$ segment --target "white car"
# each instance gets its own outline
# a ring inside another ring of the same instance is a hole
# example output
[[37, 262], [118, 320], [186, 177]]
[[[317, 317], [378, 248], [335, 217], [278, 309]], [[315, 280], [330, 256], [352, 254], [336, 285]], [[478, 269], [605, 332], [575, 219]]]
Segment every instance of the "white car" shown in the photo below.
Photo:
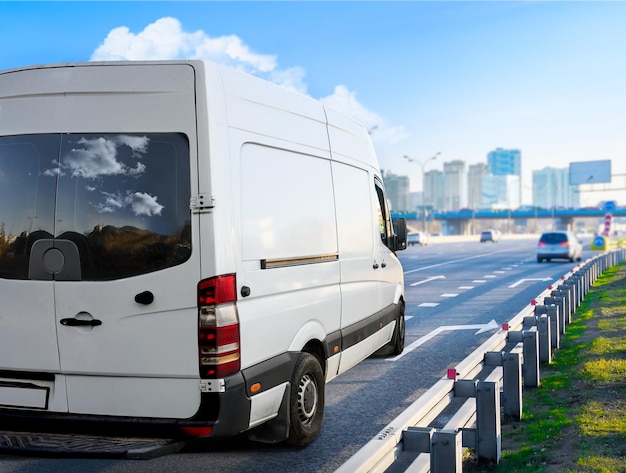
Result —
[[418, 245], [423, 246], [428, 245], [429, 239], [428, 234], [423, 232], [417, 231], [419, 232], [413, 232], [408, 234], [407, 239], [407, 245]]
[[500, 237], [500, 235], [499, 231], [495, 230], [486, 230], [481, 233], [480, 243], [490, 241], [494, 243], [499, 241]]
[[537, 249], [537, 262], [541, 263], [543, 260], [550, 261], [553, 259], [568, 259], [570, 262], [582, 260], [582, 245], [574, 233], [567, 231], [550, 231], [542, 234], [538, 242]]

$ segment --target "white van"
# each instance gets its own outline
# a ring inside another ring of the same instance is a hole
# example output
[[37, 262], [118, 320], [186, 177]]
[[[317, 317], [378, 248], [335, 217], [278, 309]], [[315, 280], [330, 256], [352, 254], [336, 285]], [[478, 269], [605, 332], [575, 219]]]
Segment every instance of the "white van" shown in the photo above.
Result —
[[231, 436], [247, 430], [254, 440], [305, 445], [319, 433], [324, 407], [324, 384], [377, 351], [402, 352], [404, 343], [404, 305], [403, 272], [394, 251], [406, 248], [406, 226], [399, 220], [394, 234], [375, 153], [365, 128], [310, 98], [229, 68], [196, 60], [184, 61], [81, 63], [30, 67], [0, 72], [0, 419], [50, 419], [172, 426], [191, 436]]

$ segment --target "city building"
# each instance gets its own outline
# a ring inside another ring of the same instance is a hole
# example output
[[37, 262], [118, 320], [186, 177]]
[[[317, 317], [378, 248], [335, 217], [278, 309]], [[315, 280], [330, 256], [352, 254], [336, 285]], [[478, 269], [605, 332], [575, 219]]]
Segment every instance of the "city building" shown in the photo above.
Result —
[[483, 205], [483, 177], [489, 174], [487, 163], [477, 163], [468, 165], [468, 207], [472, 209], [480, 209]]
[[409, 176], [399, 176], [389, 172], [381, 171], [384, 185], [388, 199], [388, 204], [391, 210], [395, 212], [411, 212], [415, 211], [415, 206], [410, 205], [409, 193], [410, 185]]
[[445, 188], [444, 173], [439, 170], [426, 171], [424, 178], [425, 187], [424, 194], [425, 204], [426, 208], [431, 208], [437, 211], [442, 211], [445, 207]]
[[578, 186], [570, 185], [569, 178], [569, 168], [558, 168], [546, 167], [540, 170], [533, 171], [532, 176], [532, 183], [533, 205], [546, 209], [559, 208], [578, 208], [580, 205], [580, 194]]
[[443, 166], [444, 182], [444, 210], [449, 211], [454, 211], [467, 207], [467, 173], [465, 161], [459, 160], [444, 162]]
[[506, 150], [498, 147], [496, 150], [492, 151], [487, 154], [487, 163], [490, 173], [494, 175], [514, 175], [521, 176], [521, 152], [518, 150]]
[[519, 192], [519, 177], [514, 175], [497, 175], [488, 174], [483, 176], [482, 183], [482, 201], [480, 208], [495, 210], [513, 210], [519, 207], [521, 203]]

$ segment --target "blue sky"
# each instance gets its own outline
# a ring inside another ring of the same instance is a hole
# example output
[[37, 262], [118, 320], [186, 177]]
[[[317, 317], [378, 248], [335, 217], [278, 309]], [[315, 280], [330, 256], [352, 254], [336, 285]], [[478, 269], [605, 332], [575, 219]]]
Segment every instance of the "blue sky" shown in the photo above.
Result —
[[[422, 161], [441, 151], [438, 161], [429, 162], [426, 169], [440, 169], [443, 162], [461, 158], [469, 163], [485, 162], [487, 153], [499, 147], [521, 149], [525, 200], [529, 201], [532, 171], [546, 166], [567, 167], [569, 162], [611, 159], [613, 175], [626, 173], [626, 2], [463, 1], [273, 2], [158, 1], [130, 2], [0, 2], [0, 70], [42, 63], [85, 61], [95, 59], [161, 59], [199, 57], [230, 64], [315, 97], [356, 118], [370, 128], [383, 170], [410, 175], [412, 190], [419, 189], [419, 167], [402, 158], [405, 154]], [[626, 192], [584, 194], [584, 203], [593, 203], [601, 198], [613, 198], [626, 205]], [[611, 187], [626, 187], [626, 178], [617, 177]]]

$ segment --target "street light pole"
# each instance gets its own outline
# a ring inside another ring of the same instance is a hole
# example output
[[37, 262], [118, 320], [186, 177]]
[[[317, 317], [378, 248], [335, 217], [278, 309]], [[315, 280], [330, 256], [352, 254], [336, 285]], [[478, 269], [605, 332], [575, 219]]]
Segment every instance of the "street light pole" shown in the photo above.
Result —
[[412, 158], [404, 154], [404, 158], [411, 162], [418, 164], [420, 168], [421, 174], [422, 196], [422, 214], [423, 232], [426, 233], [426, 224], [425, 201], [425, 166], [428, 162], [436, 159], [442, 153], [438, 152], [433, 156], [425, 160], [420, 161]]

